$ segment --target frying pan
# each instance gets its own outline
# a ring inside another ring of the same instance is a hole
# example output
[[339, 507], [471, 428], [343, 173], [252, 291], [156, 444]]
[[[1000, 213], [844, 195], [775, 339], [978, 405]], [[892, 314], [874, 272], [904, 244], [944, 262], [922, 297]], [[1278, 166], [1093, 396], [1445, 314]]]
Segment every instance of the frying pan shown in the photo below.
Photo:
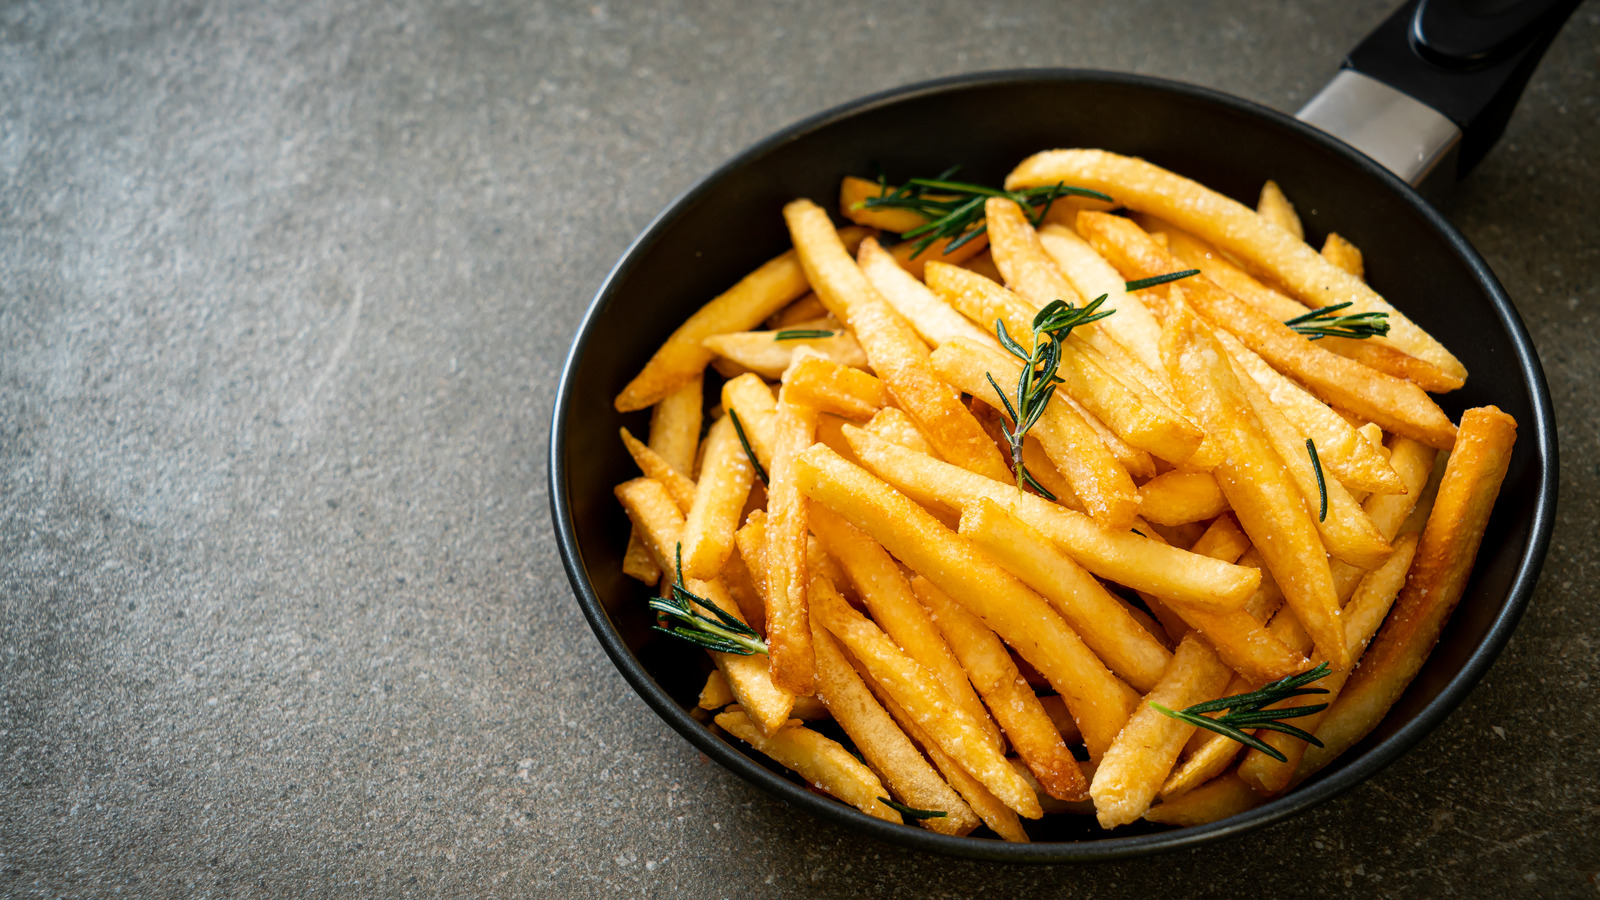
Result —
[[[560, 384], [550, 439], [550, 496], [556, 535], [577, 598], [604, 649], [645, 702], [700, 751], [782, 800], [832, 822], [904, 846], [979, 859], [1044, 862], [1111, 859], [1197, 845], [1276, 822], [1347, 790], [1398, 757], [1439, 724], [1476, 684], [1510, 636], [1534, 586], [1550, 538], [1557, 488], [1557, 443], [1550, 398], [1539, 362], [1517, 312], [1483, 259], [1412, 185], [1438, 191], [1472, 168], [1498, 137], [1533, 67], [1577, 2], [1538, 2], [1485, 10], [1484, 4], [1413, 0], [1349, 55], [1341, 72], [1296, 118], [1211, 90], [1137, 75], [1061, 69], [991, 72], [927, 82], [859, 99], [789, 127], [742, 153], [676, 200], [636, 239], [600, 288], [573, 342]], [[1454, 420], [1465, 408], [1494, 403], [1517, 418], [1520, 438], [1467, 591], [1431, 658], [1382, 724], [1362, 743], [1295, 791], [1244, 814], [1208, 825], [1176, 830], [1143, 822], [1106, 834], [1082, 817], [1056, 816], [1029, 825], [1032, 844], [942, 836], [917, 827], [889, 824], [810, 791], [775, 764], [714, 732], [691, 714], [710, 663], [701, 651], [651, 630], [645, 589], [621, 573], [629, 526], [611, 489], [637, 473], [617, 436], [620, 425], [642, 433], [647, 413], [616, 414], [611, 401], [665, 337], [702, 303], [790, 245], [779, 209], [796, 196], [829, 202], [844, 174], [926, 175], [960, 162], [963, 179], [997, 185], [1016, 162], [1041, 149], [1080, 146], [1140, 156], [1249, 203], [1267, 177], [1277, 180], [1294, 200], [1313, 242], [1335, 229], [1366, 251], [1368, 279], [1376, 289], [1461, 357], [1471, 374], [1465, 388], [1437, 398]]]

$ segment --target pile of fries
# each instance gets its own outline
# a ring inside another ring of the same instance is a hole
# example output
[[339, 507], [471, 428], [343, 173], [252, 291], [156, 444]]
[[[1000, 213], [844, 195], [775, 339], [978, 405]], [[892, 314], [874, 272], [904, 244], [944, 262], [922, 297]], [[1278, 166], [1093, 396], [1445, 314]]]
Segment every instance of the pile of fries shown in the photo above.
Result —
[[[1005, 841], [1028, 841], [1021, 819], [1093, 814], [1105, 830], [1142, 820], [1181, 825], [1219, 821], [1291, 789], [1370, 733], [1417, 673], [1462, 595], [1511, 454], [1516, 421], [1493, 406], [1469, 410], [1454, 424], [1428, 394], [1460, 388], [1468, 373], [1453, 355], [1364, 282], [1361, 251], [1335, 234], [1313, 250], [1284, 194], [1268, 181], [1256, 210], [1140, 159], [1078, 148], [1035, 154], [971, 207], [977, 224], [924, 245], [880, 237], [926, 232], [927, 216], [874, 201], [896, 189], [851, 177], [841, 187], [842, 228], [814, 201], [799, 198], [782, 209], [794, 245], [709, 302], [679, 327], [615, 401], [618, 412], [653, 409], [647, 442], [621, 434], [643, 474], [615, 489], [634, 527], [624, 569], [656, 589], [662, 629], [708, 649], [714, 666], [699, 700], [715, 726], [865, 814], [961, 836], [985, 826]], [[1346, 336], [1290, 327], [1338, 311], [1387, 329]], [[1023, 190], [1058, 184], [1083, 190], [1029, 207]]]

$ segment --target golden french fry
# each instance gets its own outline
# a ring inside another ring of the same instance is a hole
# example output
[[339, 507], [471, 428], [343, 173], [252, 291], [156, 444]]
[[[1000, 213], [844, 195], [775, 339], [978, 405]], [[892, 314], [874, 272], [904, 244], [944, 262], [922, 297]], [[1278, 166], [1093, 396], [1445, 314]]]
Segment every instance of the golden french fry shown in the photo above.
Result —
[[[754, 569], [745, 562], [742, 547], [740, 552], [730, 555], [720, 575], [725, 586], [737, 605], [746, 623], [764, 638], [766, 633], [764, 589], [765, 573], [764, 564], [760, 571], [759, 581]], [[803, 718], [795, 713], [790, 714]]]
[[1132, 447], [1114, 433], [1080, 403], [1070, 396], [1058, 393], [1055, 401], [1063, 401], [1075, 411], [1100, 437], [1102, 441], [1122, 466], [1136, 479], [1147, 479], [1157, 474], [1154, 458], [1146, 451]]
[[702, 421], [703, 390], [701, 375], [697, 372], [679, 388], [661, 399], [652, 410], [648, 446], [677, 471], [692, 478], [694, 473]]
[[824, 303], [854, 331], [873, 369], [944, 459], [991, 477], [1004, 478], [1008, 471], [997, 449], [961, 402], [957, 392], [938, 378], [928, 361], [928, 351], [909, 325], [887, 305], [852, 259], [824, 211], [808, 200], [795, 200], [783, 211], [805, 272]]
[[645, 475], [661, 482], [668, 490], [686, 516], [693, 503], [696, 490], [696, 483], [676, 469], [661, 456], [636, 438], [625, 427], [620, 429], [622, 439], [630, 454]]
[[[1378, 629], [1405, 583], [1417, 544], [1416, 536], [1408, 534], [1397, 540], [1393, 553], [1387, 562], [1364, 577], [1344, 612], [1346, 637], [1356, 659]], [[1278, 793], [1287, 787], [1309, 746], [1305, 741], [1277, 732], [1263, 732], [1258, 736], [1285, 755], [1286, 760], [1281, 762], [1258, 750], [1251, 749], [1240, 763], [1238, 774], [1249, 785], [1262, 794]], [[1335, 671], [1312, 685], [1327, 690], [1327, 694], [1293, 698], [1282, 705], [1333, 704], [1351, 674], [1349, 668]], [[1315, 734], [1327, 710], [1297, 719], [1295, 725]]]
[[818, 357], [796, 358], [791, 370], [784, 374], [785, 389], [795, 400], [820, 410], [855, 420], [866, 421], [892, 401], [889, 391], [883, 382], [867, 372], [841, 365], [835, 361]]
[[724, 674], [719, 670], [713, 669], [708, 676], [705, 685], [699, 695], [697, 704], [702, 710], [715, 711], [736, 702]]
[[826, 317], [832, 318], [815, 293], [808, 293], [765, 320], [765, 325], [768, 329], [779, 330], [788, 327], [796, 327], [800, 323], [807, 322]]
[[715, 716], [717, 725], [763, 754], [796, 772], [809, 783], [875, 817], [897, 823], [904, 823], [899, 813], [882, 803], [879, 798], [887, 795], [887, 790], [875, 774], [841, 745], [793, 720], [769, 734], [763, 734], [742, 710], [731, 710]]
[[920, 575], [913, 584], [916, 595], [933, 614], [934, 620], [1005, 731], [1009, 741], [1040, 783], [1045, 794], [1060, 800], [1081, 800], [1087, 796], [1087, 783], [1078, 764], [1065, 743], [1060, 732], [1022, 676], [999, 638], [977, 617]]
[[1313, 464], [1306, 438], [1270, 401], [1250, 378], [1234, 367], [1237, 382], [1289, 476], [1310, 510], [1317, 510], [1313, 522], [1329, 556], [1364, 569], [1377, 568], [1389, 555], [1391, 549], [1387, 541], [1342, 483], [1319, 472], [1320, 460]]
[[1226, 450], [1226, 460], [1213, 472], [1238, 521], [1264, 559], [1290, 605], [1315, 639], [1318, 654], [1338, 667], [1349, 663], [1338, 618], [1339, 606], [1324, 548], [1311, 511], [1291, 480], [1229, 362], [1226, 351], [1199, 319], [1185, 309], [1168, 318], [1163, 336], [1163, 351], [1174, 385], [1184, 402]]
[[712, 425], [706, 439], [705, 454], [691, 507], [687, 513], [682, 538], [683, 569], [686, 577], [704, 579], [716, 577], [733, 551], [739, 515], [744, 506], [754, 478], [754, 469], [744, 453], [729, 417], [725, 416]]
[[1255, 792], [1235, 775], [1231, 774], [1213, 780], [1173, 800], [1164, 800], [1146, 812], [1144, 818], [1149, 821], [1164, 824], [1187, 826], [1208, 824], [1247, 811], [1264, 802], [1265, 798]]
[[[683, 528], [683, 517], [664, 487], [650, 478], [638, 478], [617, 486], [616, 495], [664, 571], [670, 571]], [[758, 655], [741, 655], [707, 651], [714, 663], [725, 675], [732, 691], [744, 709], [752, 713], [763, 730], [771, 732], [787, 720], [795, 700], [793, 693], [775, 684], [770, 674], [768, 661]], [[702, 580], [686, 579], [685, 589], [744, 622], [737, 604], [718, 579]]]
[[1148, 693], [1102, 759], [1089, 788], [1101, 827], [1112, 828], [1133, 822], [1146, 813], [1196, 726], [1156, 711], [1152, 703], [1178, 710], [1219, 697], [1233, 674], [1203, 639], [1191, 633], [1180, 642], [1158, 684]]
[[1493, 406], [1469, 409], [1462, 416], [1460, 433], [1417, 548], [1411, 571], [1394, 608], [1344, 689], [1315, 732], [1325, 747], [1309, 749], [1295, 774], [1296, 781], [1308, 777], [1367, 735], [1378, 723], [1416, 675], [1463, 594], [1495, 500], [1508, 468], [1516, 434], [1516, 420]]
[[650, 585], [655, 585], [661, 578], [662, 572], [637, 530], [631, 530], [629, 542], [623, 557], [622, 569], [625, 575]]
[[1165, 373], [1159, 354], [1160, 325], [1138, 292], [1127, 293], [1122, 276], [1070, 228], [1062, 225], [1050, 224], [1039, 230], [1039, 241], [1081, 297], [1091, 300], [1105, 295], [1104, 309], [1116, 309], [1116, 314], [1095, 324], [1113, 335], [1159, 377]]
[[1138, 488], [1140, 515], [1154, 524], [1171, 526], [1213, 519], [1228, 509], [1227, 502], [1212, 474], [1171, 471], [1155, 477]]
[[1159, 681], [1171, 655], [1096, 579], [1041, 534], [990, 501], [981, 500], [963, 510], [959, 531], [1051, 603], [1109, 670], [1139, 691], [1149, 691]]
[[976, 326], [934, 294], [920, 281], [904, 270], [897, 261], [871, 237], [862, 242], [857, 254], [857, 261], [867, 278], [894, 310], [906, 319], [929, 345], [937, 347], [956, 337], [964, 337], [998, 350], [1000, 345], [991, 332]]
[[[1089, 409], [1098, 419], [1129, 444], [1176, 464], [1188, 460], [1202, 442], [1203, 433], [1154, 394], [1112, 376], [1090, 349], [1069, 341], [1063, 348], [1056, 374], [1062, 381], [1056, 393], [1069, 395]], [[952, 266], [932, 265], [928, 271], [928, 285], [935, 293], [977, 323], [1003, 321], [1009, 333], [1026, 347], [1031, 341], [1034, 308], [1021, 297], [979, 275]]]
[[930, 670], [954, 702], [988, 733], [996, 750], [1004, 751], [999, 728], [988, 714], [957, 658], [916, 596], [899, 566], [882, 546], [826, 507], [814, 506], [811, 510], [810, 527], [865, 604], [872, 618], [909, 656]]
[[1351, 489], [1386, 494], [1403, 492], [1403, 484], [1381, 453], [1368, 442], [1343, 416], [1287, 377], [1279, 373], [1231, 334], [1218, 330], [1215, 335], [1228, 351], [1236, 368], [1242, 371], [1304, 435], [1313, 439], [1328, 471]]
[[1364, 261], [1362, 252], [1353, 244], [1338, 234], [1330, 231], [1325, 240], [1321, 252], [1322, 256], [1332, 264], [1358, 279], [1364, 279]]
[[[1074, 495], [1094, 519], [1109, 528], [1127, 528], [1137, 511], [1140, 499], [1131, 478], [1091, 428], [1067, 405], [1052, 401], [1028, 433], [1037, 438], [1053, 464], [1066, 478]], [[940, 348], [930, 357], [937, 372], [954, 387], [977, 398], [997, 411], [1006, 408], [1006, 403], [990, 382], [990, 378], [1008, 390], [1014, 390], [1022, 365], [1011, 356], [958, 339]]]
[[776, 403], [771, 390], [758, 376], [747, 373], [725, 383], [722, 392], [722, 404], [736, 419], [758, 461], [768, 472], [768, 480], [773, 462], [774, 423], [776, 415]]
[[720, 357], [731, 361], [754, 373], [770, 379], [780, 378], [793, 359], [794, 351], [799, 347], [804, 346], [841, 365], [859, 367], [867, 365], [866, 356], [857, 342], [847, 331], [838, 330], [828, 337], [778, 338], [784, 331], [759, 331], [737, 332], [709, 337], [702, 343]]
[[1006, 841], [1028, 843], [1029, 838], [1017, 814], [939, 748], [926, 733], [861, 666], [857, 665], [857, 670], [869, 688], [907, 735], [919, 745], [951, 786], [956, 790], [983, 822]]
[[1082, 736], [1063, 698], [1056, 694], [1036, 697], [1065, 743], [1069, 746], [1082, 742]]
[[1435, 365], [1452, 377], [1466, 378], [1466, 370], [1452, 354], [1359, 279], [1333, 265], [1299, 239], [1263, 221], [1254, 211], [1212, 190], [1145, 161], [1097, 150], [1055, 150], [1037, 154], [1021, 163], [1006, 179], [1006, 189], [1065, 183], [1110, 193], [1124, 206], [1163, 218], [1229, 252], [1285, 288], [1300, 301], [1316, 308], [1349, 301], [1351, 313], [1384, 312], [1389, 315], [1390, 332], [1383, 342]]
[[[1435, 403], [1417, 385], [1371, 369], [1323, 349], [1277, 320], [1224, 291], [1202, 274], [1183, 281], [1184, 298], [1211, 323], [1228, 331], [1278, 369], [1298, 379], [1325, 400], [1389, 429], [1447, 450], [1454, 439], [1455, 428]], [[1125, 275], [1136, 278], [1151, 277], [1177, 270], [1182, 265], [1129, 219], [1096, 213], [1082, 214], [1078, 230]]]
[[1128, 587], [1184, 603], [1194, 609], [1238, 610], [1260, 584], [1260, 571], [1199, 556], [1130, 532], [1111, 532], [1099, 527], [1087, 516], [1018, 490], [1013, 484], [992, 481], [887, 442], [859, 429], [847, 427], [844, 433], [864, 466], [899, 490], [958, 512], [986, 497], [1060, 545], [1076, 561], [1095, 575]]
[[814, 622], [813, 637], [817, 663], [817, 691], [819, 697], [867, 763], [882, 777], [895, 798], [909, 807], [945, 812], [944, 816], [918, 820], [917, 824], [942, 834], [965, 835], [980, 824], [977, 816], [939, 775], [875, 699], [845, 657], [840, 647], [826, 630]]
[[[651, 406], [698, 377], [713, 357], [713, 352], [703, 346], [703, 341], [712, 335], [750, 330], [808, 291], [806, 277], [796, 253], [792, 249], [767, 262], [689, 317], [656, 352], [640, 373], [624, 389], [615, 400], [616, 411], [627, 412]], [[865, 228], [851, 227], [836, 233], [839, 240], [853, 249], [867, 233]]]
[[780, 396], [773, 422], [772, 461], [769, 476], [764, 560], [767, 570], [766, 623], [773, 682], [797, 694], [811, 694], [814, 665], [807, 602], [809, 571], [807, 564], [808, 502], [796, 479], [793, 465], [797, 455], [814, 441], [818, 414], [814, 408], [791, 400], [786, 386]]
[[1045, 601], [966, 540], [949, 531], [931, 515], [882, 482], [823, 447], [814, 446], [797, 458], [796, 469], [803, 489], [815, 501], [829, 507], [883, 545], [894, 556], [965, 605], [1039, 671], [1072, 706], [1092, 755], [1104, 749], [1124, 722], [1137, 693], [1111, 676], [1109, 691], [1104, 666]]
[[1304, 241], [1304, 230], [1300, 219], [1281, 189], [1273, 180], [1267, 180], [1262, 188], [1256, 211], [1260, 218], [1290, 234], [1298, 240]]
[[[1140, 223], [1151, 229], [1158, 229], [1169, 238], [1169, 250], [1186, 264], [1198, 269], [1221, 288], [1280, 321], [1286, 321], [1306, 314], [1310, 310], [1302, 304], [1264, 285], [1225, 259], [1222, 254], [1201, 240], [1165, 222], [1141, 216]], [[1412, 381], [1425, 390], [1432, 392], [1455, 390], [1463, 385], [1463, 378], [1450, 376], [1432, 364], [1405, 353], [1394, 347], [1368, 339], [1360, 340], [1325, 336], [1318, 342], [1323, 349], [1345, 356], [1379, 371]]]
[[853, 609], [822, 578], [812, 581], [811, 615], [826, 628], [921, 727], [933, 741], [1018, 814], [1030, 819], [1042, 815], [1036, 796], [1006, 763], [980, 726], [954, 704], [930, 671], [902, 652], [877, 626]]
[[935, 451], [904, 412], [895, 407], [886, 407], [881, 410], [864, 426], [865, 430], [891, 442], [928, 455], [935, 455]]
[[856, 224], [900, 234], [925, 225], [929, 221], [926, 217], [912, 210], [887, 208], [872, 209], [864, 206], [863, 201], [892, 192], [897, 189], [872, 180], [847, 175], [841, 181], [839, 203], [840, 214]]

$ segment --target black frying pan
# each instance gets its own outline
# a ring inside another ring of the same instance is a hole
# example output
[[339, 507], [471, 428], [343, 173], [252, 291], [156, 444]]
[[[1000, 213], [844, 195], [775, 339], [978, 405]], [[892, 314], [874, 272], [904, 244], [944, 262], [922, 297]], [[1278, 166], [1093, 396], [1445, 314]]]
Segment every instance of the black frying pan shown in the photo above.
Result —
[[[1367, 778], [1422, 739], [1465, 697], [1509, 638], [1534, 586], [1552, 528], [1557, 485], [1556, 434], [1548, 392], [1537, 357], [1515, 309], [1484, 261], [1416, 190], [1370, 157], [1300, 120], [1215, 91], [1141, 76], [1074, 70], [1026, 70], [948, 78], [868, 97], [803, 121], [744, 152], [673, 203], [631, 246], [600, 289], [573, 343], [560, 386], [550, 442], [551, 504], [559, 545], [578, 600], [607, 653], [644, 700], [695, 747], [771, 794], [837, 824], [900, 844], [948, 854], [1008, 861], [1067, 861], [1116, 858], [1193, 845], [1260, 827], [1326, 800]], [[1466, 595], [1425, 667], [1379, 728], [1335, 764], [1281, 799], [1222, 822], [1183, 830], [1141, 823], [1105, 834], [1084, 817], [1050, 817], [1029, 826], [1033, 844], [941, 836], [920, 828], [886, 823], [811, 792], [776, 765], [713, 732], [690, 715], [710, 664], [704, 653], [651, 630], [645, 589], [621, 573], [629, 524], [612, 495], [614, 485], [637, 474], [616, 433], [623, 424], [642, 434], [648, 414], [617, 415], [611, 401], [665, 337], [701, 304], [789, 245], [779, 208], [802, 195], [830, 206], [844, 174], [872, 175], [880, 165], [891, 179], [935, 173], [960, 162], [964, 179], [997, 184], [1019, 160], [1040, 149], [1077, 146], [1103, 148], [1148, 159], [1252, 205], [1263, 179], [1276, 179], [1294, 201], [1314, 242], [1335, 229], [1365, 251], [1370, 283], [1459, 356], [1471, 373], [1466, 388], [1439, 398], [1453, 420], [1467, 407], [1493, 403], [1517, 417], [1520, 439]], [[1414, 180], [1443, 185], [1475, 163], [1498, 135], [1531, 69], [1576, 2], [1520, 4], [1525, 23], [1477, 16], [1434, 0], [1404, 7], [1350, 56], [1345, 71], [1307, 111], [1353, 132], [1360, 143]], [[1350, 72], [1361, 66], [1445, 112], [1428, 117]], [[1361, 102], [1379, 113], [1362, 118]]]

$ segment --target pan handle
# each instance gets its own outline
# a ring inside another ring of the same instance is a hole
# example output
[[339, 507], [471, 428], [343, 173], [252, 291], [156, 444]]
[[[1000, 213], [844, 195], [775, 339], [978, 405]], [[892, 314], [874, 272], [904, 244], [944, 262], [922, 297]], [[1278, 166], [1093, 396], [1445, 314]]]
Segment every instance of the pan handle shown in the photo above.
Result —
[[1468, 174], [1500, 137], [1526, 84], [1544, 52], [1581, 0], [1409, 0], [1349, 53], [1336, 77], [1298, 113], [1298, 117], [1350, 143], [1413, 185], [1441, 188]]

